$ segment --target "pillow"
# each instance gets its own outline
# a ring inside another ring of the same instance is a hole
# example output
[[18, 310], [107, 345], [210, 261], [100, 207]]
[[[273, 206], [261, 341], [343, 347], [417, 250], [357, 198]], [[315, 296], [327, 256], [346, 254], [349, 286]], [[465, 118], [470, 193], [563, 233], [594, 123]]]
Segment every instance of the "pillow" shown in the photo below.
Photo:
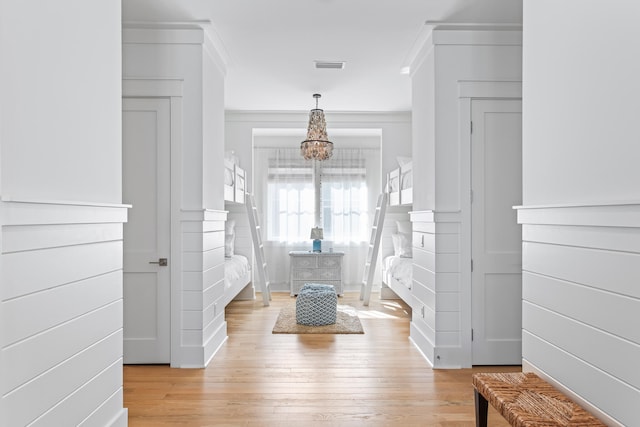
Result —
[[228, 219], [225, 223], [225, 235], [235, 234], [234, 233], [235, 223], [235, 219]]
[[412, 225], [410, 221], [396, 221], [397, 228], [397, 232], [400, 233], [411, 235], [412, 231]]
[[397, 192], [399, 189], [399, 177], [397, 176], [393, 177], [390, 177], [388, 181], [388, 188], [389, 192]]
[[233, 256], [234, 254], [234, 250], [235, 234], [231, 233], [233, 234], [229, 234], [225, 235], [225, 257], [229, 258]]
[[412, 256], [412, 249], [410, 235], [403, 233], [396, 233], [392, 234], [392, 238], [394, 249], [394, 253], [396, 257], [411, 258]]
[[408, 172], [407, 173], [403, 173], [401, 177], [401, 189], [408, 189], [413, 187], [412, 180], [412, 178], [413, 174]]
[[399, 166], [402, 167], [406, 166], [406, 165], [412, 161], [412, 157], [397, 156], [397, 161]]
[[239, 164], [239, 160], [237, 155], [236, 155], [234, 150], [226, 150], [224, 154], [224, 158], [234, 164]]
[[228, 219], [225, 224], [225, 257], [231, 257], [234, 255], [235, 227], [235, 219]]
[[228, 168], [225, 168], [224, 173], [224, 184], [228, 186], [232, 186], [234, 182], [233, 177], [233, 171]]

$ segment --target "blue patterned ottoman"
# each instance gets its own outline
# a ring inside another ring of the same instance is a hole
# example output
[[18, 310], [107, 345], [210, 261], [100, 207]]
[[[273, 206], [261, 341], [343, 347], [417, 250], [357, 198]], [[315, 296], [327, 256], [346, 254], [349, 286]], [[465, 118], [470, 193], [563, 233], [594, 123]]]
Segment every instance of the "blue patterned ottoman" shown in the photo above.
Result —
[[296, 301], [296, 322], [302, 325], [317, 326], [333, 324], [336, 322], [337, 310], [337, 295], [335, 289], [332, 285], [308, 283], [301, 288], [298, 294]]

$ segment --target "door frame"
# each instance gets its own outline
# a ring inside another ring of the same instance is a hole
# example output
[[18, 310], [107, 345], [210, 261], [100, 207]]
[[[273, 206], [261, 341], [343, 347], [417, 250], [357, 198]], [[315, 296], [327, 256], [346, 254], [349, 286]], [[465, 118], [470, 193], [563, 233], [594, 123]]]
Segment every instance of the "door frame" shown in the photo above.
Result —
[[[472, 173], [471, 184], [473, 190], [471, 203], [472, 233], [471, 240], [472, 269], [471, 273], [472, 317], [472, 365], [521, 365], [522, 360], [522, 227], [518, 223], [514, 206], [522, 205], [522, 100], [508, 99], [472, 100], [472, 112], [473, 128], [471, 150]], [[494, 170], [488, 166], [497, 161], [501, 164], [495, 170], [501, 175], [507, 171], [515, 175], [503, 175], [502, 183], [489, 184], [487, 180]], [[510, 238], [505, 246], [486, 245], [502, 233]], [[498, 203], [504, 203], [500, 209], [496, 209], [487, 198], [491, 193]], [[498, 128], [489, 125], [488, 115], [501, 121]], [[508, 284], [508, 288], [490, 297], [488, 293]], [[508, 215], [507, 223], [495, 220], [494, 215]], [[496, 330], [494, 321], [504, 322], [509, 321]], [[503, 145], [496, 151], [493, 146], [493, 141]], [[493, 185], [497, 185], [502, 195], [498, 196]], [[508, 130], [510, 136], [505, 139], [503, 130]], [[500, 330], [508, 324], [509, 332]], [[504, 317], [513, 310], [518, 312]], [[494, 335], [499, 330], [505, 334]], [[506, 301], [511, 307], [502, 306]], [[492, 134], [487, 133], [490, 129], [494, 129]], [[506, 158], [504, 152], [510, 152]]]
[[166, 98], [170, 100], [170, 203], [171, 207], [170, 218], [170, 256], [169, 261], [171, 266], [170, 279], [170, 365], [175, 368], [181, 365], [181, 355], [180, 348], [182, 324], [181, 319], [182, 296], [181, 281], [182, 265], [181, 256], [182, 250], [181, 243], [181, 225], [180, 221], [182, 190], [180, 177], [182, 177], [182, 155], [183, 79], [134, 78], [123, 78], [122, 85], [122, 98]]
[[472, 341], [472, 307], [471, 268], [472, 242], [471, 181], [471, 106], [473, 100], [522, 100], [522, 81], [458, 81], [458, 106], [460, 154], [460, 206], [462, 214], [460, 228], [460, 330], [461, 348], [464, 359], [462, 363], [464, 367], [471, 367], [473, 354]]

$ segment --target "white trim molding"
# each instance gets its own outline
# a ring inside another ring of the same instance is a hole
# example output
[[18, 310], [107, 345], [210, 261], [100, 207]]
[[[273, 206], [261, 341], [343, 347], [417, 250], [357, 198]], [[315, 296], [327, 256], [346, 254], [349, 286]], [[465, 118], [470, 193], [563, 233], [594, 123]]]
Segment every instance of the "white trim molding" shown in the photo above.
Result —
[[166, 78], [143, 78], [123, 77], [122, 87], [123, 97], [183, 97], [183, 79], [177, 78], [168, 79]]
[[217, 210], [209, 209], [182, 209], [181, 212], [181, 221], [226, 221], [227, 217], [228, 211]]
[[522, 46], [522, 30], [506, 30], [484, 29], [470, 29], [467, 27], [463, 28], [452, 26], [438, 26], [433, 31], [433, 41], [434, 45], [478, 45], [507, 46]]
[[148, 25], [144, 26], [140, 25], [124, 23], [122, 31], [122, 42], [129, 44], [195, 44], [202, 45], [204, 42], [204, 31], [198, 24], [191, 24], [190, 28], [185, 26], [181, 28], [176, 26], [162, 25]]
[[215, 30], [210, 20], [194, 20], [190, 21], [170, 21], [160, 22], [138, 21], [123, 21], [123, 33], [122, 37], [123, 43], [138, 44], [198, 44], [203, 45], [203, 49], [212, 59], [222, 74], [226, 76], [228, 66], [230, 62], [230, 58], [227, 49]]
[[403, 62], [401, 68], [404, 72], [408, 71], [412, 76], [437, 45], [465, 45], [516, 46], [522, 46], [522, 26], [510, 24], [488, 24], [454, 23], [427, 21], [418, 36], [408, 55]]
[[493, 99], [500, 98], [522, 99], [522, 81], [461, 81], [458, 82], [459, 98], [474, 98], [478, 99], [483, 98], [489, 98]]
[[598, 204], [591, 203], [585, 204], [550, 205], [518, 206], [513, 207], [518, 211], [518, 223], [525, 224], [568, 225], [622, 227], [640, 227], [640, 202], [610, 202], [612, 203]]
[[2, 197], [0, 205], [0, 220], [2, 226], [15, 225], [55, 224], [107, 223], [123, 223], [127, 221], [127, 212], [131, 205], [88, 202], [66, 201], [46, 201], [14, 199], [7, 197]]
[[125, 77], [123, 79], [122, 94], [123, 98], [132, 97], [168, 97], [170, 101], [170, 122], [171, 178], [171, 221], [170, 240], [172, 265], [171, 278], [171, 367], [178, 367], [182, 365], [183, 355], [181, 350], [182, 312], [182, 236], [181, 211], [182, 189], [182, 164], [183, 142], [182, 138], [183, 124], [183, 94], [184, 80], [180, 78]]

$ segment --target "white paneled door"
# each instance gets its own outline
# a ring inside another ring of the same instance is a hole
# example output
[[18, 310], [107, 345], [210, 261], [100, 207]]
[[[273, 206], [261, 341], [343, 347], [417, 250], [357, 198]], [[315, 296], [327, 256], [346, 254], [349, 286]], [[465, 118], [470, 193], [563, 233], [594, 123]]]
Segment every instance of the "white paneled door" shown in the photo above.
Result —
[[124, 363], [170, 363], [170, 262], [169, 258], [170, 241], [170, 100], [162, 98], [124, 98], [123, 106], [123, 201], [132, 205], [124, 230]]
[[491, 365], [522, 364], [522, 345], [522, 236], [521, 227], [516, 220], [516, 212], [512, 206], [522, 205], [522, 109], [520, 100], [474, 100], [471, 105], [472, 127], [471, 145], [472, 231], [472, 364], [477, 365]]

